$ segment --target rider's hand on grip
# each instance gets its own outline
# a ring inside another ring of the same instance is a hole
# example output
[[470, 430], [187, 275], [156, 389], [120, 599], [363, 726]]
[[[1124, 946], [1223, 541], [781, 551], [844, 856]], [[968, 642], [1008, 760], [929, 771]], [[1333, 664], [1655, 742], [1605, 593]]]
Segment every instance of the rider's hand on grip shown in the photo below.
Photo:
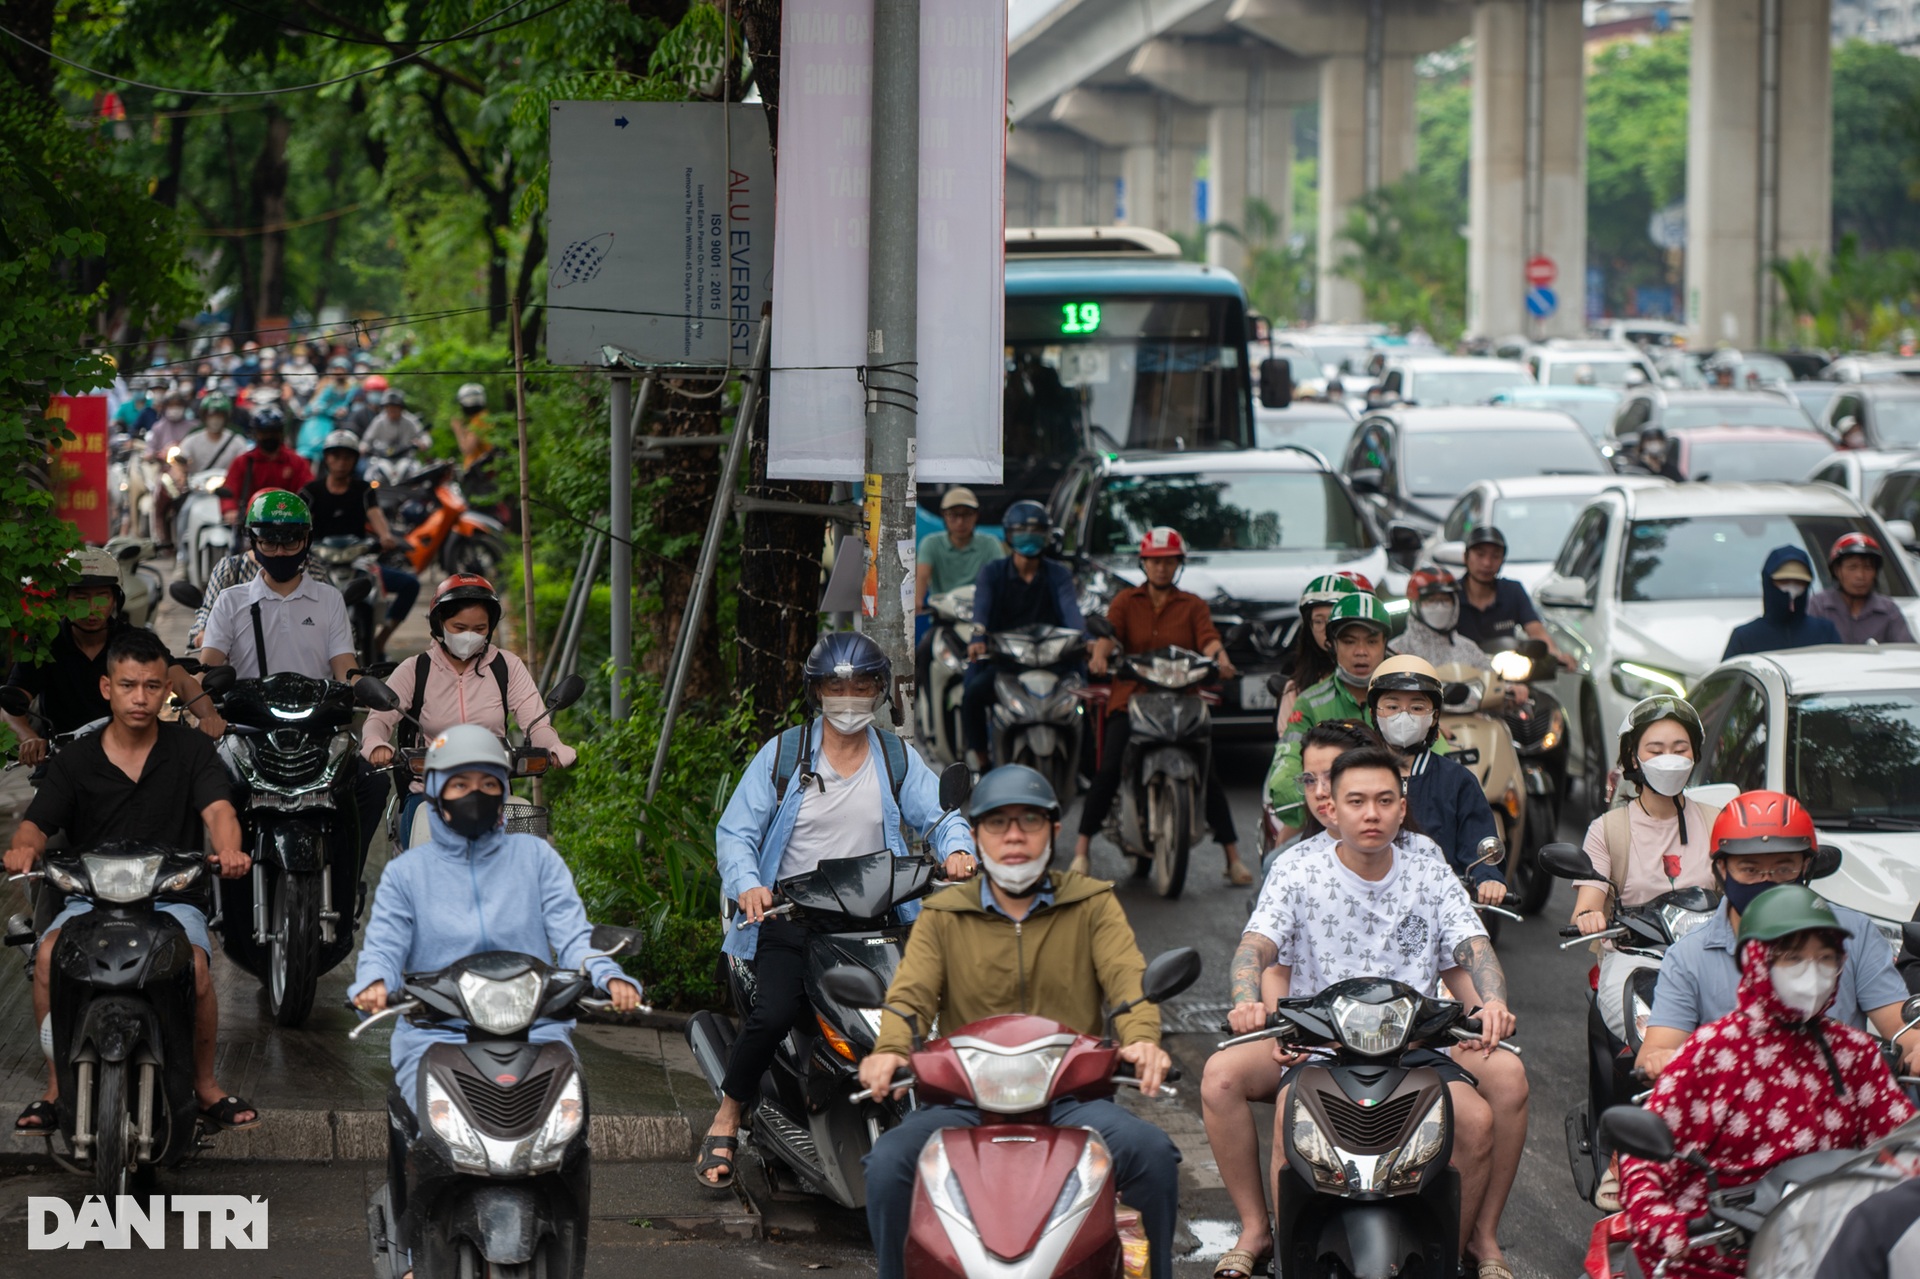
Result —
[[746, 890], [739, 897], [739, 906], [748, 923], [759, 923], [773, 903], [773, 895], [769, 889], [762, 887], [755, 887]]
[[1258, 1001], [1244, 1001], [1233, 1006], [1228, 1013], [1227, 1028], [1235, 1035], [1251, 1033], [1269, 1027], [1269, 1011], [1265, 1004]]

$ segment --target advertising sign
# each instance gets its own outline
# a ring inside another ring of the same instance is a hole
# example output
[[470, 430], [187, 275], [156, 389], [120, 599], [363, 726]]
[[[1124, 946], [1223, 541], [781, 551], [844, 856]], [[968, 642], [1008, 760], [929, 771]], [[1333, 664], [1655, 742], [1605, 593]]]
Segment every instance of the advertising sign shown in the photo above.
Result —
[[57, 516], [76, 524], [85, 543], [103, 545], [110, 537], [108, 487], [108, 418], [106, 397], [102, 395], [54, 397], [44, 416], [63, 421], [74, 437], [63, 442], [52, 467]]

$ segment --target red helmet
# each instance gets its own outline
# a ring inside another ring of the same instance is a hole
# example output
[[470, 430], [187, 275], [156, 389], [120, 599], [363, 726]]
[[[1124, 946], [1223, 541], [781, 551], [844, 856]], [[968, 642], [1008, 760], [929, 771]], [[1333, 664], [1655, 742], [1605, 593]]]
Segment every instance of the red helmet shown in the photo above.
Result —
[[1429, 565], [1418, 568], [1410, 577], [1407, 590], [1407, 599], [1417, 601], [1430, 595], [1458, 593], [1457, 579], [1445, 568]]
[[1177, 530], [1167, 526], [1156, 526], [1148, 530], [1142, 539], [1138, 554], [1142, 558], [1184, 557], [1186, 553], [1185, 541]]
[[428, 616], [430, 631], [437, 638], [441, 636], [446, 618], [452, 614], [475, 604], [482, 606], [488, 614], [490, 628], [497, 628], [502, 613], [497, 593], [488, 580], [476, 574], [455, 574], [442, 582], [436, 590]]
[[1750, 855], [1770, 853], [1812, 853], [1818, 841], [1812, 818], [1795, 799], [1781, 792], [1757, 790], [1738, 794], [1721, 812], [1711, 830], [1710, 847], [1712, 856]]
[[1353, 582], [1365, 593], [1373, 593], [1375, 588], [1368, 577], [1358, 572], [1347, 570], [1335, 572], [1334, 576], [1345, 578]]
[[1870, 535], [1859, 532], [1849, 532], [1836, 539], [1829, 552], [1829, 566], [1833, 566], [1842, 558], [1849, 555], [1860, 555], [1869, 557], [1878, 564], [1884, 561], [1884, 552], [1878, 541]]

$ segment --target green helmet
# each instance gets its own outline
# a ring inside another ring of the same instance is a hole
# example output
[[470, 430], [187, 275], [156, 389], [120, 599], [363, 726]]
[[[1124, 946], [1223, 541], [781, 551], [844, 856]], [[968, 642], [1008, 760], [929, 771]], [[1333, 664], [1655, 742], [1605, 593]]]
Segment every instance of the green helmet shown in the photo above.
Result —
[[1383, 636], [1391, 634], [1391, 622], [1385, 608], [1375, 596], [1363, 591], [1342, 596], [1334, 605], [1326, 622], [1326, 633], [1330, 642], [1345, 626], [1362, 625], [1375, 629]]
[[213, 394], [205, 397], [200, 403], [200, 415], [203, 419], [212, 414], [232, 415], [232, 401], [224, 395], [218, 394]]
[[1300, 597], [1298, 606], [1303, 613], [1308, 609], [1319, 605], [1336, 603], [1347, 595], [1361, 593], [1363, 589], [1352, 575], [1334, 573], [1318, 576], [1309, 582]]
[[1829, 904], [1809, 887], [1794, 883], [1783, 883], [1759, 893], [1740, 916], [1738, 938], [1742, 945], [1750, 941], [1770, 942], [1803, 931], [1844, 931]]
[[292, 527], [310, 527], [312, 522], [309, 507], [301, 497], [283, 489], [268, 489], [257, 494], [250, 502], [245, 522], [250, 528], [273, 527], [284, 529]]

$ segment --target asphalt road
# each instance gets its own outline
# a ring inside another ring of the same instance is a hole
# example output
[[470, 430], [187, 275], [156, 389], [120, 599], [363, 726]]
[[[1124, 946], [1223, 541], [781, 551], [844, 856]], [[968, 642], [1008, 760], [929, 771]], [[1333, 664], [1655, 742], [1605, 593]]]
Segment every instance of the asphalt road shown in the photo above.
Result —
[[[167, 1194], [263, 1194], [272, 1207], [267, 1251], [186, 1251], [175, 1230], [165, 1251], [27, 1252], [26, 1197], [55, 1194], [79, 1205], [84, 1186], [43, 1163], [0, 1165], [0, 1273], [37, 1279], [84, 1275], [89, 1279], [247, 1276], [251, 1279], [331, 1279], [368, 1272], [363, 1205], [380, 1169], [364, 1164], [313, 1165], [206, 1163], [168, 1173], [159, 1189]], [[828, 1269], [871, 1274], [873, 1265], [861, 1218], [800, 1198], [767, 1203], [757, 1231], [739, 1201], [702, 1192], [678, 1164], [606, 1165], [597, 1168], [589, 1274], [700, 1273], [802, 1275]], [[1533, 1089], [1528, 1149], [1501, 1232], [1510, 1263], [1520, 1279], [1569, 1279], [1579, 1273], [1587, 1233], [1597, 1214], [1574, 1196], [1564, 1147], [1563, 1118], [1583, 1086], [1585, 953], [1558, 951], [1557, 927], [1570, 908], [1564, 887], [1540, 918], [1506, 926], [1500, 943]], [[1211, 1048], [1226, 999], [1226, 967], [1249, 910], [1251, 890], [1225, 884], [1218, 849], [1209, 842], [1198, 849], [1186, 893], [1176, 902], [1156, 899], [1144, 881], [1118, 878], [1119, 890], [1146, 954], [1191, 944], [1203, 954], [1207, 970], [1197, 986], [1170, 1007], [1171, 1047], [1189, 1074], [1177, 1101], [1135, 1104], [1169, 1128], [1184, 1154], [1180, 1279], [1199, 1279], [1232, 1237], [1232, 1213], [1212, 1167], [1198, 1115], [1198, 1070]], [[1250, 837], [1257, 818], [1257, 789], [1267, 761], [1264, 749], [1235, 749], [1221, 754], [1240, 831]], [[1125, 869], [1117, 852], [1096, 840], [1095, 872], [1121, 877]], [[1259, 1123], [1271, 1131], [1271, 1109], [1262, 1107]]]

